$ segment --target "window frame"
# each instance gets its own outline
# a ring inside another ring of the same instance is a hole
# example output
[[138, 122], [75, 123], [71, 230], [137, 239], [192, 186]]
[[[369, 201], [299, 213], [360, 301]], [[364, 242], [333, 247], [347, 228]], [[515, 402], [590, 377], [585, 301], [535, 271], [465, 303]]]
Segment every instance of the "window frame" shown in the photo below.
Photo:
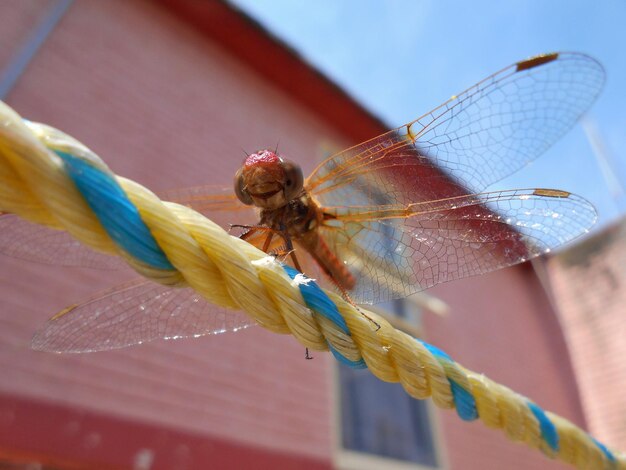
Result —
[[[341, 408], [341, 387], [339, 365], [334, 361], [330, 368], [331, 380], [331, 395], [332, 405], [331, 416], [332, 460], [334, 468], [342, 470], [377, 470], [381, 468], [388, 470], [447, 470], [449, 466], [444, 448], [441, 427], [434, 405], [430, 399], [425, 401], [428, 423], [432, 434], [433, 448], [437, 465], [431, 466], [353, 450], [343, 447], [342, 438], [343, 426]], [[382, 316], [394, 326], [410, 335], [418, 338], [422, 336], [421, 326], [418, 324], [421, 312], [410, 318], [397, 317], [389, 312], [374, 306], [368, 306], [368, 309]], [[405, 300], [406, 307], [417, 306], [412, 301]]]

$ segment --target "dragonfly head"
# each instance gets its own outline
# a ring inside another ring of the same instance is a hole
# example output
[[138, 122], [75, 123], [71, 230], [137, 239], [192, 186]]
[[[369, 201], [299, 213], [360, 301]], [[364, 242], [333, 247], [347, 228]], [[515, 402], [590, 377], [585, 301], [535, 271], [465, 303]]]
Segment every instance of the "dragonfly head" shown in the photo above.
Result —
[[263, 209], [277, 209], [284, 206], [289, 202], [301, 194], [303, 187], [303, 174], [299, 166], [278, 156], [275, 152], [268, 150], [262, 150], [248, 156], [235, 176], [234, 184], [237, 197], [245, 204], [256, 206]]

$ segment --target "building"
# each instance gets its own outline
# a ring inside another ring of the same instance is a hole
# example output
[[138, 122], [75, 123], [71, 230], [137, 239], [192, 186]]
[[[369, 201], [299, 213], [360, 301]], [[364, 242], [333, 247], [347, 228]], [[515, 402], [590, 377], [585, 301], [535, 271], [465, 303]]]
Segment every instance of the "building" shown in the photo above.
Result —
[[626, 374], [621, 359], [624, 353], [626, 333], [626, 320], [623, 307], [626, 300], [626, 291], [623, 286], [626, 275], [626, 224], [622, 219], [579, 244], [549, 259], [545, 267], [559, 311], [572, 362], [575, 369], [584, 412], [588, 421], [589, 431], [598, 439], [619, 448], [626, 444], [626, 404], [621, 392], [626, 384]]
[[[384, 125], [246, 16], [224, 3], [188, 0], [138, 1], [134, 2], [83, 0], [62, 8], [67, 2], [27, 0], [0, 6], [0, 70], [8, 71], [41, 40], [41, 46], [3, 99], [26, 118], [54, 125], [81, 140], [103, 157], [114, 171], [156, 190], [229, 182], [242, 159], [242, 150], [279, 144], [282, 151], [303, 163], [305, 172], [328, 153], [384, 132]], [[0, 261], [0, 365], [4, 374], [0, 386], [0, 451], [5, 459], [39, 461], [58, 468], [351, 468], [379, 468], [382, 461], [342, 449], [339, 429], [346, 427], [335, 363], [329, 355], [316, 354], [313, 361], [304, 361], [304, 351], [292, 338], [273, 335], [259, 328], [190, 341], [158, 342], [112, 352], [81, 355], [50, 355], [29, 350], [30, 336], [53, 312], [121, 281], [120, 273], [40, 265], [3, 257]], [[447, 317], [423, 316], [420, 328], [426, 340], [442, 348], [468, 368], [482, 372], [579, 425], [586, 425], [574, 374], [558, 319], [532, 267], [523, 265], [484, 276], [439, 286], [432, 291], [451, 307]], [[429, 459], [440, 469], [546, 469], [560, 466], [478, 423], [462, 423], [454, 413], [421, 407], [418, 412], [432, 442]], [[397, 396], [383, 388], [364, 404], [392, 413]], [[376, 421], [390, 441], [379, 453], [388, 454], [398, 439], [393, 423]], [[356, 376], [345, 382], [360, 390], [362, 377]], [[409, 302], [403, 307], [410, 313], [418, 308]]]

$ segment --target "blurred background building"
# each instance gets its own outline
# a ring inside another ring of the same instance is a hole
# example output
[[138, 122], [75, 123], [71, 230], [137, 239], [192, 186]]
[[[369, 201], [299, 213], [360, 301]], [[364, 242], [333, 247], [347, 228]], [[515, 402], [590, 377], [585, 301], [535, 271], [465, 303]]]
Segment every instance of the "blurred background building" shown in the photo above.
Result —
[[[436, 410], [427, 402], [413, 401], [398, 386], [376, 382], [367, 372], [342, 371], [328, 354], [314, 353], [314, 360], [304, 360], [304, 349], [290, 337], [281, 337], [257, 328], [194, 340], [160, 341], [117, 351], [79, 355], [52, 355], [28, 349], [32, 334], [52, 313], [123, 280], [119, 273], [48, 266], [0, 257], [0, 458], [6, 461], [40, 462], [53, 468], [131, 468], [136, 469], [213, 468], [351, 468], [554, 469], [563, 467], [477, 423], [463, 423], [454, 412]], [[155, 191], [204, 184], [228, 186], [245, 152], [276, 145], [309, 172], [325, 155], [386, 131], [385, 125], [248, 16], [224, 2], [188, 0], [96, 1], [24, 0], [0, 3], [0, 97], [27, 119], [48, 123], [78, 138], [102, 157], [116, 173], [138, 181]], [[405, 329], [444, 349], [463, 365], [491, 377], [588, 430], [611, 446], [626, 448], [626, 412], [618, 384], [626, 380], [619, 359], [623, 329], [616, 294], [622, 296], [624, 229], [616, 226], [583, 245], [550, 260], [538, 276], [530, 264], [436, 287], [432, 293], [445, 301], [451, 311], [445, 317], [423, 313], [412, 299], [385, 306]], [[609, 370], [612, 384], [598, 378]], [[545, 293], [548, 279], [555, 294]], [[610, 309], [610, 317], [595, 313]]]
[[626, 223], [622, 221], [613, 224], [583, 242], [549, 259], [545, 265], [557, 308], [561, 316], [561, 322], [575, 371], [585, 415], [591, 431], [618, 446], [626, 443], [626, 402], [622, 392], [626, 386], [626, 375], [622, 359], [626, 351], [626, 322], [624, 306], [626, 302], [626, 290], [623, 285], [626, 278]]

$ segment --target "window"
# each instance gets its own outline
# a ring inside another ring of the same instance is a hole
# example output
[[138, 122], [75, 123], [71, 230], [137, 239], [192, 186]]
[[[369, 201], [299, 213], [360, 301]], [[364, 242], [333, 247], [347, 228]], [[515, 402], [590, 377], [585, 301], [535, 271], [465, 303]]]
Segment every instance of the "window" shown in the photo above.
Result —
[[[336, 420], [336, 448], [335, 461], [338, 468], [343, 469], [391, 468], [423, 469], [442, 468], [442, 458], [438, 443], [434, 411], [430, 402], [414, 399], [408, 395], [400, 385], [382, 382], [371, 374], [367, 369], [357, 370], [338, 364], [336, 370], [335, 416]], [[397, 324], [394, 318], [399, 318], [404, 330], [413, 335], [417, 334], [415, 327], [409, 329], [405, 326], [412, 322], [406, 318], [406, 301], [396, 301], [389, 304], [390, 308], [381, 312]]]

